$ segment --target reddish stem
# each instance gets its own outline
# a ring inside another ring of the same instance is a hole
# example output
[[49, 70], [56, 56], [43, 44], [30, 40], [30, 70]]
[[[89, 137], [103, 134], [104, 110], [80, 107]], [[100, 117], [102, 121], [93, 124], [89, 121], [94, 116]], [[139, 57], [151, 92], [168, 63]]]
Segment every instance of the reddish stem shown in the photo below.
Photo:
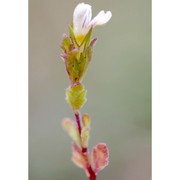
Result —
[[[89, 175], [89, 180], [96, 180], [96, 175], [93, 170], [89, 162], [88, 163], [87, 172], [88, 170], [90, 177]], [[76, 121], [78, 126], [78, 129], [80, 137], [81, 139], [81, 133], [82, 127], [81, 129], [80, 115], [78, 112], [75, 112]], [[88, 150], [87, 148], [82, 147], [82, 152], [83, 154], [87, 154]]]
[[81, 135], [81, 126], [80, 119], [80, 115], [77, 111], [75, 114], [76, 120], [78, 127], [79, 134]]
[[[78, 127], [79, 135], [81, 135], [81, 128], [80, 115], [77, 111], [75, 114], [76, 120]], [[86, 153], [87, 152], [87, 148], [82, 147], [82, 153]], [[81, 139], [81, 136], [80, 137]]]
[[94, 172], [91, 167], [90, 165], [87, 169], [90, 175], [89, 180], [96, 180], [96, 176]]

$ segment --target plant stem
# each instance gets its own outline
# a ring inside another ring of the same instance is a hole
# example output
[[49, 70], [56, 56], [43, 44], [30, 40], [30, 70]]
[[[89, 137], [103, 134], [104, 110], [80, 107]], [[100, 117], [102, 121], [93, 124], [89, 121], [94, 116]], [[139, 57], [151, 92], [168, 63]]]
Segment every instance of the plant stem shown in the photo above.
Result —
[[[89, 175], [89, 180], [96, 180], [96, 175], [93, 170], [89, 161], [87, 162], [88, 164], [88, 166], [86, 170], [87, 170], [90, 176]], [[80, 113], [78, 112], [73, 113], [75, 114], [76, 122], [77, 122], [78, 130], [80, 138], [81, 140], [81, 130], [82, 130], [81, 126]], [[88, 155], [87, 151], [88, 153], [88, 148], [81, 147], [82, 151], [82, 155], [83, 154], [87, 156], [88, 156]], [[87, 157], [86, 159], [88, 159]]]
[[81, 129], [80, 116], [79, 112], [75, 112], [76, 121], [78, 126], [79, 135], [81, 135]]
[[87, 169], [90, 175], [89, 180], [96, 180], [96, 176], [93, 170], [92, 169], [90, 165], [88, 168], [89, 169]]

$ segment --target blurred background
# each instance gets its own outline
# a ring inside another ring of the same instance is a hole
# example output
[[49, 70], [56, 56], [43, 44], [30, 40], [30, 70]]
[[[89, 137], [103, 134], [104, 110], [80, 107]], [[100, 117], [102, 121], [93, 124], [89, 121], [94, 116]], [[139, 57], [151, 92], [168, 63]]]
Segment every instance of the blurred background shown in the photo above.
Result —
[[[106, 25], [95, 28], [93, 36], [99, 38], [95, 46], [92, 60], [83, 82], [88, 91], [87, 96], [88, 100], [81, 112], [90, 114], [92, 123], [90, 143], [90, 148], [100, 142], [106, 142], [110, 151], [110, 165], [98, 174], [98, 180], [151, 180], [151, 0], [90, 0], [84, 2], [92, 5], [93, 17], [101, 10], [111, 10], [113, 15], [111, 20]], [[69, 117], [74, 118], [73, 114], [65, 99], [65, 90], [68, 86], [68, 79], [63, 62], [60, 58], [60, 45], [62, 34], [68, 31], [68, 25], [71, 24], [73, 11], [76, 5], [83, 1], [73, 0], [29, 0], [29, 180], [85, 180], [87, 179], [83, 170], [75, 166], [71, 161], [71, 140], [62, 128], [61, 124], [63, 117]]]

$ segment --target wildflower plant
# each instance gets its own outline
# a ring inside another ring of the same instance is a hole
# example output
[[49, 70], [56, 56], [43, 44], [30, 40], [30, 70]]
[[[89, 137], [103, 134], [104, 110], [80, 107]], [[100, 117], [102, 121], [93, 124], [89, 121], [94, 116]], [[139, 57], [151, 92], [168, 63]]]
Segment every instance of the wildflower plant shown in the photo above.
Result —
[[91, 154], [88, 148], [88, 142], [90, 134], [90, 117], [87, 113], [82, 116], [81, 117], [80, 110], [86, 102], [86, 91], [82, 83], [83, 78], [85, 74], [92, 57], [92, 50], [97, 38], [92, 38], [92, 32], [95, 26], [102, 25], [106, 23], [110, 20], [112, 15], [110, 11], [105, 12], [101, 10], [96, 17], [92, 19], [92, 10], [89, 4], [80, 3], [76, 7], [74, 11], [73, 18], [73, 22], [71, 26], [69, 26], [69, 35], [64, 34], [62, 40], [61, 47], [63, 52], [61, 56], [64, 62], [66, 70], [70, 80], [70, 84], [66, 91], [66, 99], [68, 103], [72, 109], [75, 116], [75, 121], [69, 118], [65, 118], [63, 121], [63, 126], [66, 131], [72, 139], [72, 161], [79, 167], [84, 169], [87, 176], [89, 180], [96, 180], [96, 177], [99, 171], [103, 169], [108, 164], [109, 152], [107, 147], [105, 143], [100, 143], [93, 147]]

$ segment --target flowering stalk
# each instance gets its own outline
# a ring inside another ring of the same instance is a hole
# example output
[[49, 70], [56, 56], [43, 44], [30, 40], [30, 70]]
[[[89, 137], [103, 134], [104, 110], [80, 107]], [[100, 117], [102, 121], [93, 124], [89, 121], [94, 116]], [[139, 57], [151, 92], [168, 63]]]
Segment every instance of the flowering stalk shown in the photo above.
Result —
[[74, 11], [73, 18], [73, 25], [69, 27], [69, 35], [64, 34], [61, 46], [63, 52], [61, 56], [65, 64], [66, 70], [68, 74], [70, 82], [70, 85], [66, 91], [66, 99], [73, 111], [75, 116], [75, 121], [69, 118], [65, 118], [63, 121], [63, 126], [72, 139], [72, 161], [79, 167], [84, 169], [87, 176], [90, 180], [96, 180], [96, 177], [99, 171], [103, 169], [108, 163], [109, 153], [106, 144], [100, 143], [93, 148], [91, 155], [88, 149], [88, 142], [90, 134], [90, 118], [88, 114], [80, 115], [80, 110], [86, 101], [86, 91], [82, 83], [82, 80], [86, 71], [91, 60], [93, 46], [97, 39], [98, 38], [91, 39], [93, 28], [98, 25], [102, 25], [108, 22], [112, 15], [110, 11], [105, 12], [101, 10], [96, 17], [91, 20], [92, 14], [91, 6], [87, 4], [81, 3], [76, 6]]

